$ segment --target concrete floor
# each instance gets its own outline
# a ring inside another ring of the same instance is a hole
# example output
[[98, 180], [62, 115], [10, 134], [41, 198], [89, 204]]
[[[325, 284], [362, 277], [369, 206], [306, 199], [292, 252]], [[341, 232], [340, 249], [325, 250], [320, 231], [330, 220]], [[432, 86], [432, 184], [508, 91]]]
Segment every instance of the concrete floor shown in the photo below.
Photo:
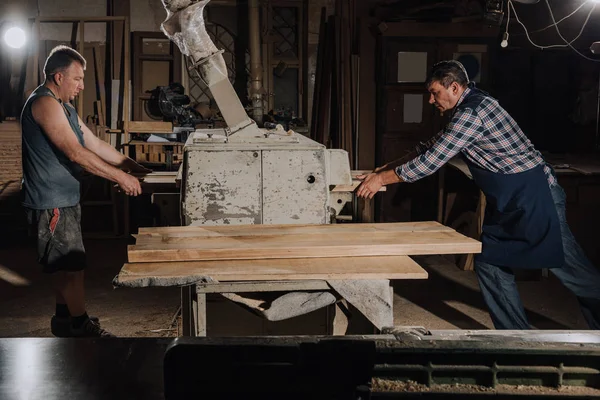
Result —
[[[170, 326], [180, 301], [179, 288], [147, 288], [135, 289], [113, 288], [111, 282], [126, 260], [126, 240], [87, 240], [86, 245], [89, 261], [87, 276], [87, 292], [88, 312], [100, 318], [103, 326], [118, 336], [131, 337], [176, 336], [177, 331]], [[429, 329], [491, 329], [492, 324], [481, 297], [474, 272], [460, 270], [438, 255], [415, 258], [429, 273], [428, 280], [394, 281], [395, 297], [395, 325], [423, 326]], [[13, 244], [0, 250], [0, 337], [50, 337], [49, 320], [54, 311], [53, 297], [48, 277], [41, 273], [36, 261], [35, 248], [30, 244]], [[531, 322], [537, 329], [587, 329], [576, 300], [554, 277], [539, 280], [519, 282], [520, 291]], [[210, 336], [229, 335], [236, 331], [245, 334], [317, 334], [322, 332], [326, 324], [323, 312], [316, 312], [298, 319], [269, 324], [231, 302], [225, 302], [216, 297], [209, 302], [208, 327]]]

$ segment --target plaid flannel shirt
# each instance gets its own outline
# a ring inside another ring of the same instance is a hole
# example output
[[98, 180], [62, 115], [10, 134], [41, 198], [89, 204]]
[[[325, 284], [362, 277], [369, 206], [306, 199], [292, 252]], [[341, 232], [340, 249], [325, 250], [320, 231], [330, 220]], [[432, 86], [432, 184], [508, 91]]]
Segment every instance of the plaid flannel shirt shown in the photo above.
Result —
[[526, 171], [543, 164], [550, 186], [556, 185], [556, 179], [550, 167], [545, 163], [540, 152], [535, 149], [533, 145], [514, 120], [498, 103], [494, 98], [486, 95], [477, 108], [457, 108], [473, 89], [468, 87], [460, 98], [450, 121], [444, 129], [428, 141], [417, 146], [416, 150], [419, 155], [414, 159], [396, 168], [396, 174], [406, 182], [413, 182], [432, 174], [460, 152], [470, 161], [481, 168], [495, 173], [510, 174]]

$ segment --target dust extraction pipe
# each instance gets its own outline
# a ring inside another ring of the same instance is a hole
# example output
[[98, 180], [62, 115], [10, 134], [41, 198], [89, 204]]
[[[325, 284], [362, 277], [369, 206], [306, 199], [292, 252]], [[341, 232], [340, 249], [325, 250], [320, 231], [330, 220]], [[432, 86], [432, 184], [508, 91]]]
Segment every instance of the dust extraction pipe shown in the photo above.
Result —
[[262, 92], [263, 88], [262, 84], [263, 76], [261, 57], [260, 23], [259, 0], [249, 0], [248, 4], [249, 12], [249, 46], [251, 65], [250, 64], [251, 77], [250, 96], [253, 110], [252, 117], [258, 124], [262, 124], [263, 114], [263, 109]]
[[161, 0], [167, 12], [167, 18], [161, 25], [162, 32], [178, 46], [180, 50], [187, 58], [189, 64], [188, 69], [190, 74], [196, 73], [209, 88], [231, 133], [236, 132], [254, 123], [248, 116], [228, 78], [227, 67], [222, 55], [223, 51], [218, 49], [212, 41], [206, 30], [203, 17], [203, 9], [211, 0]]

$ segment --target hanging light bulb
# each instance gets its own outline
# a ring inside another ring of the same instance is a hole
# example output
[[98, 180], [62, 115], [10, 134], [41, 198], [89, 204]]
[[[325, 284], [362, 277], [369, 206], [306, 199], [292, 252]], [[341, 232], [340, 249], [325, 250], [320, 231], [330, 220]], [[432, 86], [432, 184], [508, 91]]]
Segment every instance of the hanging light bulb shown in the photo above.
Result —
[[17, 49], [23, 47], [26, 42], [26, 35], [24, 30], [18, 27], [11, 27], [6, 31], [4, 35], [4, 39], [6, 43], [9, 47]]
[[510, 33], [506, 32], [503, 34], [503, 38], [500, 45], [501, 45], [502, 48], [506, 48], [508, 45], [509, 34]]

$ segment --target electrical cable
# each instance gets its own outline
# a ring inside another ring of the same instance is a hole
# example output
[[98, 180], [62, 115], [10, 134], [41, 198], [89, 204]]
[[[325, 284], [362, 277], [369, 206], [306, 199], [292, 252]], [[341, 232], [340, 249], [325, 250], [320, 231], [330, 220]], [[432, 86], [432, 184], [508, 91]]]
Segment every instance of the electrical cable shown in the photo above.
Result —
[[[547, 6], [550, 13], [550, 15], [554, 24], [555, 24], [555, 28], [560, 38], [575, 52], [584, 58], [594, 62], [600, 62], [600, 60], [595, 59], [588, 57], [580, 52], [569, 42], [563, 37], [559, 29], [554, 16], [548, 0], [544, 0]], [[582, 32], [584, 28], [587, 23], [592, 12], [595, 8], [597, 4], [598, 3], [594, 2], [592, 9], [588, 15], [585, 22], [584, 21], [584, 26], [582, 28]], [[581, 31], [580, 34], [578, 37], [581, 35]]]
[[[587, 4], [592, 0], [587, 0], [584, 2], [572, 12], [568, 15], [557, 21], [557, 24], [559, 24], [572, 16], [583, 7]], [[554, 23], [549, 25], [543, 28], [529, 32], [530, 34], [534, 33], [538, 33], [546, 30], [550, 28], [554, 27]]]
[[508, 32], [510, 21], [510, 15], [511, 13], [510, 4], [507, 8], [507, 20], [505, 32], [503, 35], [503, 38], [501, 42], [501, 47], [506, 48], [508, 45], [509, 34]]
[[[577, 9], [567, 16], [562, 19], [558, 22], [555, 19], [550, 6], [547, 0], [545, 1], [550, 13], [553, 23], [551, 26], [554, 26], [560, 37], [566, 44], [542, 46], [537, 44], [531, 39], [530, 34], [523, 22], [519, 18], [515, 8], [511, 0], [508, 0], [509, 16], [510, 18], [510, 10], [512, 9], [515, 18], [522, 27], [529, 42], [534, 46], [541, 49], [554, 48], [560, 48], [569, 47], [579, 55], [591, 61], [600, 62], [600, 61], [586, 56], [573, 47], [572, 43], [576, 41], [582, 34], [592, 14], [596, 7], [597, 3], [594, 2], [578, 35], [573, 39], [570, 42], [562, 36], [558, 27], [558, 23], [564, 20], [572, 15], [584, 5], [590, 2], [588, 1], [583, 4]], [[508, 40], [508, 21], [507, 23], [505, 37], [503, 40]]]
[[[586, 26], [589, 19], [597, 4], [593, 4], [593, 5], [579, 33], [571, 42], [567, 42], [566, 39], [562, 38], [567, 44], [551, 45], [545, 46], [539, 45], [533, 42], [528, 34], [530, 33], [525, 26], [518, 17], [516, 10], [511, 0], [509, 0], [509, 9], [512, 8], [515, 15], [517, 21], [523, 28], [528, 39], [532, 45], [541, 49], [554, 48], [560, 48], [569, 47], [570, 43], [572, 43], [578, 39], [581, 35]], [[557, 26], [554, 24], [550, 26]]]

